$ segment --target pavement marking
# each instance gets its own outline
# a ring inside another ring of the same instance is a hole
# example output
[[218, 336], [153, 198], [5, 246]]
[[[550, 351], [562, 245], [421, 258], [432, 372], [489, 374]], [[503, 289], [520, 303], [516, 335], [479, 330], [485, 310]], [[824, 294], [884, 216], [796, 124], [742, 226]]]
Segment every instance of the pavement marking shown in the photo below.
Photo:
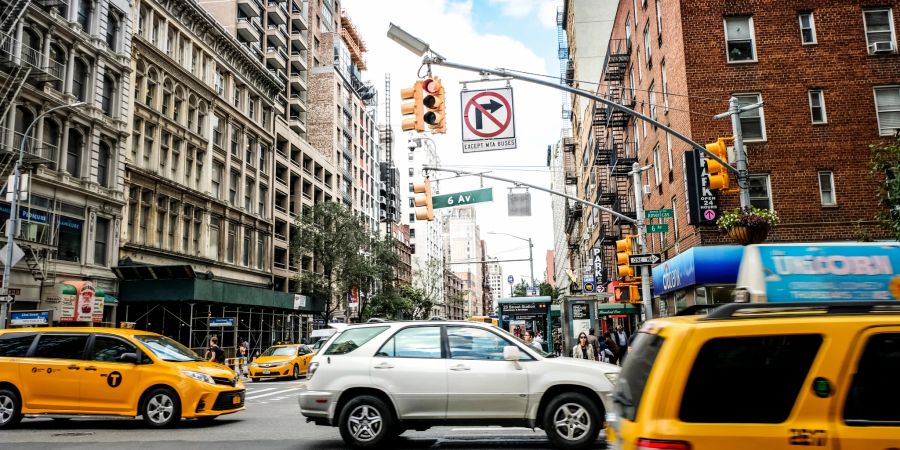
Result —
[[463, 428], [451, 428], [450, 432], [471, 431], [506, 432], [514, 432], [518, 433], [525, 432], [534, 432], [534, 430], [530, 428], [520, 427], [467, 427]]
[[278, 388], [271, 387], [273, 388], [255, 389], [246, 389], [247, 394], [250, 395], [256, 394], [260, 393], [277, 389]]
[[245, 397], [245, 400], [254, 400], [260, 398], [267, 397], [273, 395], [277, 395], [287, 393], [287, 392], [301, 390], [302, 388], [297, 387], [299, 388], [294, 388], [280, 391], [267, 393], [259, 395], [254, 394], [254, 395]]

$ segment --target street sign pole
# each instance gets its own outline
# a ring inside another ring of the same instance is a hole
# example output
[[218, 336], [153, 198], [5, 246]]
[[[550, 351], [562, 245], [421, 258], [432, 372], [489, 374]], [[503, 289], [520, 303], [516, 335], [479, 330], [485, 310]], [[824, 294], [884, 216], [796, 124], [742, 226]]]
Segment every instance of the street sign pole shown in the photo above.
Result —
[[[638, 246], [642, 253], [647, 252], [643, 204], [643, 190], [640, 164], [636, 162], [632, 166], [631, 174], [633, 178], [634, 191], [635, 195], [636, 217], [637, 220], [636, 225], [638, 232]], [[650, 297], [650, 271], [647, 265], [640, 266], [642, 294], [641, 295], [644, 307], [644, 320], [648, 320], [652, 319], [652, 300]]]

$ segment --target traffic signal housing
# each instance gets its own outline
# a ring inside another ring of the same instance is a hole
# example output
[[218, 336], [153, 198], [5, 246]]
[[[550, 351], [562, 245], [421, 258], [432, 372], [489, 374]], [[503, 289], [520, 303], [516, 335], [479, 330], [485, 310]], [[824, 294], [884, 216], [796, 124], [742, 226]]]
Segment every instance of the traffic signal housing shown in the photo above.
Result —
[[629, 264], [629, 256], [633, 254], [633, 243], [634, 235], [627, 235], [624, 239], [616, 241], [617, 270], [619, 277], [631, 277], [635, 276], [635, 268]]
[[640, 290], [637, 286], [631, 285], [620, 284], [614, 287], [614, 298], [617, 303], [641, 303]]
[[418, 79], [412, 87], [401, 89], [401, 112], [403, 118], [401, 127], [403, 131], [410, 131], [425, 132], [425, 127], [423, 117], [424, 111], [423, 98], [423, 81]]
[[413, 191], [415, 194], [415, 214], [416, 220], [421, 220], [434, 221], [434, 216], [432, 198], [431, 181], [427, 177], [421, 182], [414, 183], [413, 187]]
[[[728, 188], [730, 180], [728, 171], [729, 169], [714, 159], [707, 158], [706, 162], [709, 184], [709, 188], [715, 190], [723, 190]], [[715, 143], [707, 144], [705, 149], [724, 161], [728, 161], [727, 144], [731, 139], [729, 138], [719, 138]]]
[[423, 119], [433, 133], [440, 133], [442, 134], [446, 132], [445, 95], [445, 91], [439, 78], [435, 76], [422, 81], [422, 87], [425, 95], [423, 103], [426, 110]]

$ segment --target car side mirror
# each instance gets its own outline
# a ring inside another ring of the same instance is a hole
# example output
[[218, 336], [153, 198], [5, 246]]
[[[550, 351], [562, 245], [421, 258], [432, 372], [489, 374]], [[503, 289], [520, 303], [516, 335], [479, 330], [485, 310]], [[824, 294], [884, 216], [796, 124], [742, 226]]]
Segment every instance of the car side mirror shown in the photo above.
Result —
[[520, 349], [516, 346], [505, 346], [503, 352], [504, 360], [511, 361], [518, 361], [520, 358]]
[[138, 362], [138, 357], [137, 353], [124, 353], [119, 356], [119, 361], [125, 363], [137, 364]]

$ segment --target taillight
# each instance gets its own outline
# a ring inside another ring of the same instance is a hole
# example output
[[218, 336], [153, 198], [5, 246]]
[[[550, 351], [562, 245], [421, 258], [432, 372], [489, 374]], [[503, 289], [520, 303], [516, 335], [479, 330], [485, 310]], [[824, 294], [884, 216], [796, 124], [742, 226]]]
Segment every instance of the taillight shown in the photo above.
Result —
[[636, 450], [690, 450], [691, 447], [689, 443], [677, 441], [665, 441], [640, 438], [637, 442]]

